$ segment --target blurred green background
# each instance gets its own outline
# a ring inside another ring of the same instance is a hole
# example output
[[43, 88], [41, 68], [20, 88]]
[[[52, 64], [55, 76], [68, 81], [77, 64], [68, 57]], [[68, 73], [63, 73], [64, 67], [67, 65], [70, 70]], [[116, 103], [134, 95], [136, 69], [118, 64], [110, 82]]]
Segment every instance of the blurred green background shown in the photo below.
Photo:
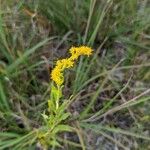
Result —
[[32, 133], [33, 129], [37, 129], [43, 125], [42, 117], [41, 115], [47, 107], [47, 100], [49, 96], [50, 86], [50, 80], [49, 75], [57, 59], [68, 56], [68, 49], [72, 46], [86, 45], [91, 47], [95, 50], [93, 56], [87, 59], [81, 58], [77, 65], [71, 70], [65, 73], [65, 79], [64, 94], [67, 99], [72, 95], [74, 99], [67, 111], [71, 112], [72, 116], [67, 123], [75, 127], [79, 135], [66, 133], [60, 134], [58, 138], [63, 146], [55, 149], [74, 150], [75, 149], [100, 150], [114, 150], [121, 149], [146, 150], [150, 149], [149, 141], [150, 139], [150, 106], [149, 102], [150, 98], [150, 19], [150, 2], [147, 0], [0, 0], [0, 149], [11, 149], [16, 150], [23, 149], [27, 150], [32, 149], [42, 148], [37, 141], [35, 133]]

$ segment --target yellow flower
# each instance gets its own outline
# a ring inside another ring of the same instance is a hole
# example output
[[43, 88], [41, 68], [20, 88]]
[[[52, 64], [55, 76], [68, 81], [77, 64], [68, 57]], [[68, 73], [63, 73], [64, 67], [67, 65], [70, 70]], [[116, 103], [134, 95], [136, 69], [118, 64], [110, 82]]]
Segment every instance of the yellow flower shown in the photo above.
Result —
[[52, 70], [51, 77], [51, 78], [58, 86], [62, 85], [62, 84], [64, 81], [63, 71], [67, 68], [73, 67], [74, 62], [70, 59], [61, 59], [63, 60], [58, 60], [56, 63], [56, 67]]
[[59, 60], [56, 62], [56, 66], [57, 66], [62, 70], [66, 68], [74, 67], [73, 66], [74, 62], [72, 60], [68, 59], [61, 59], [63, 60]]
[[57, 66], [52, 70], [51, 77], [51, 78], [58, 86], [62, 85], [62, 84], [64, 81], [63, 73], [62, 73], [60, 68]]
[[82, 46], [78, 47], [73, 47], [69, 50], [71, 54], [71, 58], [74, 60], [78, 59], [79, 56], [84, 55], [90, 56], [91, 55], [93, 51], [90, 47], [85, 46]]
[[62, 85], [64, 81], [64, 77], [63, 73], [66, 68], [70, 68], [73, 67], [73, 66], [75, 62], [75, 60], [77, 60], [79, 56], [84, 55], [90, 56], [92, 54], [93, 50], [90, 48], [86, 46], [81, 46], [79, 47], [73, 47], [69, 49], [71, 50], [69, 50], [71, 54], [71, 56], [70, 57], [65, 59], [59, 60], [56, 62], [56, 66], [52, 71], [51, 75], [51, 79], [59, 86], [61, 86]]

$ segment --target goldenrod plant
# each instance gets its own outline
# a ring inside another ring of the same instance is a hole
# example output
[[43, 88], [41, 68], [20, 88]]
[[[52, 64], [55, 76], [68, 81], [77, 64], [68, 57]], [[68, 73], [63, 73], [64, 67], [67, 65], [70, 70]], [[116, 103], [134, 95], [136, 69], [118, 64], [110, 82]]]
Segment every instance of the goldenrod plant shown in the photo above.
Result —
[[[121, 150], [134, 149], [145, 150], [150, 149], [149, 145], [150, 139], [149, 133], [150, 111], [150, 68], [149, 53], [150, 45], [150, 18], [149, 20], [150, 9], [148, 0], [59, 0], [24, 0], [0, 0], [0, 150], [33, 150], [37, 149], [66, 150], [74, 150], [117, 149]], [[82, 45], [94, 46], [94, 53], [91, 57], [91, 52], [87, 46], [73, 47], [68, 47], [71, 45]], [[50, 64], [50, 68], [54, 62], [54, 69], [49, 76], [48, 69]], [[63, 60], [57, 60], [58, 58]]]
[[70, 116], [70, 112], [66, 112], [67, 105], [68, 107], [69, 100], [63, 100], [64, 98], [62, 92], [64, 81], [64, 71], [69, 68], [73, 67], [78, 58], [82, 55], [90, 56], [91, 55], [93, 51], [90, 47], [85, 46], [82, 46], [78, 47], [71, 47], [69, 51], [71, 55], [69, 58], [62, 59], [57, 61], [56, 64], [55, 68], [52, 71], [50, 77], [53, 82], [50, 86], [51, 86], [51, 89], [50, 98], [48, 101], [48, 109], [47, 114], [45, 111], [42, 115], [44, 119], [45, 123], [45, 127], [41, 128], [38, 133], [38, 136], [40, 144], [47, 149], [48, 146], [53, 146], [51, 147], [59, 146], [61, 146], [60, 145], [57, 140], [57, 133], [59, 133], [65, 131], [72, 131], [72, 127], [68, 125], [64, 124], [64, 121]]

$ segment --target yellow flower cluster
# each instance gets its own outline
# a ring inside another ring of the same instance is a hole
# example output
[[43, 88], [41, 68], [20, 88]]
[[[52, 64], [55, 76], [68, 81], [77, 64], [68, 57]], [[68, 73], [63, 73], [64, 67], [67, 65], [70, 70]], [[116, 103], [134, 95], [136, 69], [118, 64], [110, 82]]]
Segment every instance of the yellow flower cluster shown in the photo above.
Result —
[[82, 46], [78, 47], [74, 47], [70, 48], [69, 53], [70, 51], [71, 56], [68, 58], [60, 60], [57, 61], [56, 64], [55, 68], [53, 69], [51, 74], [51, 78], [58, 86], [62, 85], [64, 81], [64, 77], [63, 73], [66, 68], [70, 68], [73, 67], [73, 66], [75, 62], [79, 57], [79, 56], [84, 55], [90, 56], [91, 55], [93, 50], [89, 47], [85, 46]]
[[73, 60], [79, 59], [78, 58], [79, 56], [84, 55], [90, 56], [91, 55], [93, 50], [89, 47], [85, 46], [81, 46], [79, 47], [74, 47], [70, 48], [69, 53], [70, 51], [71, 57], [69, 57]]
[[64, 72], [65, 68], [69, 68], [73, 66], [74, 62], [69, 59], [61, 59], [63, 60], [58, 60], [56, 63], [56, 67], [52, 70], [51, 74], [51, 78], [56, 84], [60, 86], [64, 81], [63, 70]]

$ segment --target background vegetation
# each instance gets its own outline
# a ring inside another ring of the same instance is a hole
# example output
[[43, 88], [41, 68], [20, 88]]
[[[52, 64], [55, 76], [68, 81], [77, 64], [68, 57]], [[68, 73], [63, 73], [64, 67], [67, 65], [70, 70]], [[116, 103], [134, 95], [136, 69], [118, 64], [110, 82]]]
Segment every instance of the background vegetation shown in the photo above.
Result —
[[62, 133], [57, 136], [62, 147], [52, 149], [76, 150], [80, 149], [99, 150], [115, 150], [119, 149], [127, 150], [131, 149], [140, 150], [146, 150], [150, 149], [149, 141], [150, 141], [150, 79], [150, 64], [149, 60], [150, 56], [150, 4], [148, 0], [0, 0], [0, 149], [11, 149], [15, 150], [24, 149], [33, 149], [42, 148], [38, 142], [34, 131], [43, 125], [42, 114], [47, 108], [47, 100], [49, 96], [50, 88], [49, 84], [50, 82], [49, 75], [57, 58], [63, 58], [68, 55], [67, 51], [71, 46], [88, 45], [94, 49], [94, 55], [87, 59], [81, 58], [79, 63], [70, 71], [65, 73], [66, 80], [64, 90], [64, 94], [66, 98], [71, 98], [72, 102], [67, 110], [73, 115], [65, 122], [76, 129], [76, 133]]

